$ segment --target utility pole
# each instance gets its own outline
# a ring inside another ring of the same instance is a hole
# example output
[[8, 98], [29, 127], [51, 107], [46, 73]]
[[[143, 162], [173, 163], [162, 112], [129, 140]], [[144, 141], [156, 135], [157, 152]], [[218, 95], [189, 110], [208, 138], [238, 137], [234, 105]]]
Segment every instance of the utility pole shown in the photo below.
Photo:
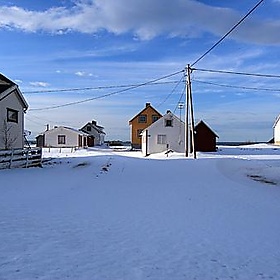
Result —
[[186, 66], [185, 71], [185, 93], [186, 97], [185, 106], [185, 156], [188, 157], [189, 155], [189, 151], [188, 147], [189, 141], [189, 130], [188, 126], [189, 118], [189, 93], [188, 95], [189, 90], [187, 74], [188, 74], [188, 69]]
[[178, 107], [180, 111], [180, 123], [179, 138], [179, 145], [181, 145], [183, 141], [182, 140], [182, 120], [181, 116], [182, 112], [181, 112], [184, 107], [184, 103], [182, 102], [181, 101], [178, 105]]
[[189, 111], [190, 113], [190, 114], [191, 134], [191, 136], [190, 134], [192, 149], [194, 159], [196, 158], [196, 154], [194, 136], [194, 114], [192, 97], [191, 82], [191, 77], [190, 79], [191, 72], [191, 68], [189, 63], [185, 70], [187, 74], [186, 83], [186, 114], [185, 118], [186, 118], [185, 128], [186, 132], [185, 141], [186, 153], [186, 157], [188, 157], [189, 151], [188, 144], [189, 146], [189, 124], [188, 126], [189, 118]]
[[192, 146], [193, 158], [196, 159], [195, 141], [194, 136], [194, 115], [193, 104], [192, 95], [191, 82], [190, 75], [192, 70], [191, 69], [189, 63], [188, 66], [188, 76], [189, 94], [190, 109], [191, 127], [191, 134]]

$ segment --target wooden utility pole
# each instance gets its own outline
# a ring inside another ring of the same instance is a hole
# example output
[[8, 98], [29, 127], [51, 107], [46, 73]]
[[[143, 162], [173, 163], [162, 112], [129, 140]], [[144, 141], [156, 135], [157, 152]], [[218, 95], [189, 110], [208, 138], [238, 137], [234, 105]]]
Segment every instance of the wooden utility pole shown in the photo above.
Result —
[[189, 119], [189, 95], [188, 76], [187, 78], [188, 73], [188, 69], [186, 66], [185, 71], [185, 84], [186, 82], [185, 89], [186, 100], [185, 103], [185, 156], [188, 157], [189, 155], [189, 151], [188, 147], [189, 141], [189, 129], [188, 125]]
[[188, 75], [189, 93], [190, 110], [191, 126], [191, 137], [192, 143], [191, 141], [192, 146], [193, 158], [196, 159], [195, 141], [194, 136], [195, 135], [194, 130], [194, 116], [193, 103], [192, 96], [191, 81], [190, 77], [191, 71], [190, 65], [188, 63]]
[[191, 134], [190, 136], [191, 140], [191, 145], [194, 159], [195, 157], [196, 159], [196, 154], [194, 136], [194, 114], [192, 97], [191, 82], [191, 77], [190, 79], [191, 72], [191, 68], [189, 64], [186, 68], [187, 77], [186, 80], [186, 113], [185, 120], [186, 118], [185, 128], [186, 132], [184, 133], [186, 134], [185, 141], [186, 153], [186, 157], [188, 157], [189, 153], [189, 147], [188, 149], [189, 143], [189, 124], [188, 126], [189, 118], [189, 112], [190, 114]]

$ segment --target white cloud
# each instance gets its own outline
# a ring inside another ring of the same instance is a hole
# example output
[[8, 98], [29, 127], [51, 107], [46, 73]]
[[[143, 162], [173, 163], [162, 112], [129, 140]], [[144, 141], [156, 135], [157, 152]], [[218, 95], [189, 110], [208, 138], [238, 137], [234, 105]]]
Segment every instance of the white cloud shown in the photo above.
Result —
[[93, 77], [93, 74], [92, 73], [88, 73], [83, 71], [79, 71], [75, 72], [75, 75], [82, 77], [87, 77], [85, 76], [92, 77]]
[[44, 82], [30, 82], [29, 84], [36, 87], [47, 87], [50, 85], [48, 83]]
[[[194, 0], [176, 0], [172, 1], [166, 0], [130, 0], [128, 5], [127, 0], [94, 0], [77, 0], [72, 7], [57, 7], [42, 11], [33, 11], [14, 6], [4, 6], [0, 7], [0, 28], [15, 28], [30, 32], [44, 31], [59, 34], [72, 31], [87, 33], [97, 33], [102, 30], [117, 34], [121, 34], [131, 32], [137, 37], [143, 39], [150, 39], [160, 35], [177, 36], [197, 36], [203, 32], [209, 32], [218, 36], [222, 35], [240, 19], [243, 15], [233, 9], [210, 6]], [[278, 34], [280, 26], [280, 20], [274, 21], [253, 20], [252, 17], [245, 21], [232, 36], [235, 39], [247, 42], [266, 44], [280, 44], [280, 38]]]
[[86, 73], [81, 71], [78, 71], [74, 74], [81, 77], [82, 77], [86, 75]]

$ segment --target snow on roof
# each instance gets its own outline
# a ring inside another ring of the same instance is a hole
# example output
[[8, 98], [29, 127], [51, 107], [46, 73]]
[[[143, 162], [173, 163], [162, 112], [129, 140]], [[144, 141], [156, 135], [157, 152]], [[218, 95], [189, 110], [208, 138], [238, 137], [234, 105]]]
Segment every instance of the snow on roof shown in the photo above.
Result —
[[279, 114], [274, 123], [273, 128], [275, 128], [280, 119], [280, 114]]

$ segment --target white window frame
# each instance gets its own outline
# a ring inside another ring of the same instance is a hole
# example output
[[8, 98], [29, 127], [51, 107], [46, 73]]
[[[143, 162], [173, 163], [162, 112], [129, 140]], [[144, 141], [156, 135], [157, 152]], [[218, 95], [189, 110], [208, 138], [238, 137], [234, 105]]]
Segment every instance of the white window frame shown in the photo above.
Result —
[[167, 143], [167, 135], [162, 134], [158, 134], [157, 137], [157, 144], [166, 145]]

